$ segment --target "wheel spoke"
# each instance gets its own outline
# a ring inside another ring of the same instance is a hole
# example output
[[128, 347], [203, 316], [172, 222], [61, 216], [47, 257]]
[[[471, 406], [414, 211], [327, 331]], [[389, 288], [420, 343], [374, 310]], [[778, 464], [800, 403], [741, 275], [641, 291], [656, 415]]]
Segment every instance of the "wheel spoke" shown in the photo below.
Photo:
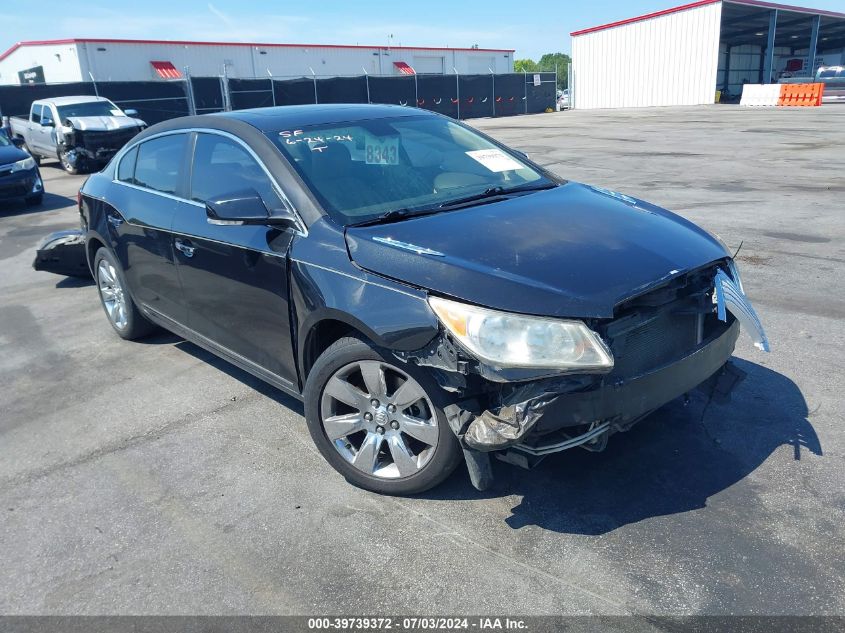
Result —
[[100, 290], [103, 297], [104, 301], [113, 301], [116, 297], [116, 293], [114, 288], [109, 286], [102, 286]]
[[337, 376], [333, 376], [326, 385], [325, 392], [331, 397], [362, 412], [367, 406], [367, 395], [345, 380]]
[[379, 362], [361, 362], [360, 368], [365, 384], [371, 398], [383, 399], [386, 395], [387, 391], [385, 374], [383, 368]]
[[351, 463], [357, 468], [370, 474], [374, 473], [377, 463], [378, 455], [383, 436], [372, 432], [368, 433]]
[[364, 429], [364, 421], [358, 412], [349, 414], [332, 416], [323, 420], [323, 424], [328, 438], [332, 440], [336, 440], [350, 435]]
[[110, 286], [114, 285], [115, 280], [109, 266], [106, 266], [104, 262], [99, 266], [99, 272], [101, 277], [104, 282]]
[[428, 421], [404, 414], [396, 416], [397, 421], [399, 421], [401, 430], [410, 436], [430, 446], [436, 445], [439, 435], [437, 426]]
[[396, 391], [390, 398], [400, 412], [417, 402], [425, 396], [421, 386], [414, 379], [407, 379]]
[[401, 477], [413, 475], [418, 469], [417, 459], [411, 452], [401, 435], [397, 434], [392, 434], [388, 440], [388, 446], [392, 457]]

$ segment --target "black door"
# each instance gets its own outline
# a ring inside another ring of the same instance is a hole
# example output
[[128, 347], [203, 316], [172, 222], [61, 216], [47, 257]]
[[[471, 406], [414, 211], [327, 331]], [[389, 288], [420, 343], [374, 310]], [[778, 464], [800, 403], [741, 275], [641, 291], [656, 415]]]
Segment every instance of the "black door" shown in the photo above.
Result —
[[193, 202], [181, 202], [174, 217], [173, 237], [184, 299], [188, 310], [188, 325], [194, 332], [247, 362], [270, 372], [292, 387], [296, 382], [296, 376], [289, 318], [288, 266], [287, 253], [295, 232], [266, 226], [234, 225], [223, 226], [208, 224], [204, 204], [207, 200], [220, 199], [231, 193], [252, 189], [260, 194], [268, 209], [280, 208], [284, 205], [269, 177], [249, 151], [238, 142], [225, 136], [209, 133], [198, 133], [195, 142], [190, 193]]
[[158, 137], [142, 143], [122, 157], [118, 167], [118, 184], [114, 187], [113, 206], [115, 212], [108, 212], [107, 222], [116, 254], [122, 265], [132, 295], [136, 302], [166, 318], [184, 324], [188, 319], [183, 299], [181, 286], [175, 264], [171, 226], [179, 201], [177, 196], [185, 194], [185, 164], [189, 135], [183, 133]]

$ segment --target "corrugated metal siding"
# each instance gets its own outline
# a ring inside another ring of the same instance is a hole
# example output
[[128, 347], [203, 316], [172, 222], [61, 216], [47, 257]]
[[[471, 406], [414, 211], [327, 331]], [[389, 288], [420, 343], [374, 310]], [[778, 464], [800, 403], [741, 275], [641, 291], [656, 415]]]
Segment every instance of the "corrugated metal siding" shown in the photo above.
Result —
[[19, 83], [18, 71], [38, 66], [43, 66], [46, 83], [58, 83], [75, 82], [83, 80], [83, 74], [77, 55], [77, 48], [75, 44], [56, 44], [16, 50], [9, 56], [0, 62], [0, 85]]
[[235, 78], [268, 77], [268, 71], [275, 77], [311, 76], [311, 69], [319, 76], [346, 75], [362, 75], [365, 68], [368, 73], [391, 75], [398, 74], [393, 62], [402, 61], [412, 66], [417, 56], [440, 58], [442, 71], [451, 73], [454, 65], [461, 73], [471, 72], [471, 59], [482, 58], [485, 69], [492, 60], [497, 73], [512, 72], [512, 54], [504, 52], [492, 54], [488, 51], [451, 51], [424, 49], [303, 47], [185, 45], [142, 43], [80, 43], [80, 58], [87, 59], [91, 72], [98, 81], [158, 79], [150, 65], [151, 60], [171, 61], [181, 73], [187, 65], [194, 76], [221, 76], [225, 63], [227, 76]]
[[572, 79], [574, 107], [581, 109], [685, 105], [714, 103], [718, 63], [721, 11], [721, 3], [716, 3], [572, 37], [573, 74]]

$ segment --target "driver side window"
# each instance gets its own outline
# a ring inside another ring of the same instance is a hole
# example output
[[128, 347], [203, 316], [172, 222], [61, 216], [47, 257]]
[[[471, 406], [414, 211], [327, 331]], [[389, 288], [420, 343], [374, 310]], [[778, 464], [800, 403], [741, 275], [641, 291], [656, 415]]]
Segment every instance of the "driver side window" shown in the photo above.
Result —
[[191, 200], [204, 203], [226, 197], [230, 194], [253, 190], [257, 192], [269, 211], [285, 209], [284, 204], [266, 173], [249, 152], [239, 144], [225, 137], [201, 132], [197, 137], [194, 154], [191, 184]]

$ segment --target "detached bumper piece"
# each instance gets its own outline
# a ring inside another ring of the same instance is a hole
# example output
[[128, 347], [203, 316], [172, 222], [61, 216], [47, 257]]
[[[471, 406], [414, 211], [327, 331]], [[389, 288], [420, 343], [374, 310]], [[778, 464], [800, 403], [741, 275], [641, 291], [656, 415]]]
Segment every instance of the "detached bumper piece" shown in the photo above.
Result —
[[34, 270], [49, 272], [67, 276], [82, 277], [91, 277], [86, 257], [84, 235], [80, 230], [67, 230], [50, 234], [42, 241], [38, 247], [33, 265]]

